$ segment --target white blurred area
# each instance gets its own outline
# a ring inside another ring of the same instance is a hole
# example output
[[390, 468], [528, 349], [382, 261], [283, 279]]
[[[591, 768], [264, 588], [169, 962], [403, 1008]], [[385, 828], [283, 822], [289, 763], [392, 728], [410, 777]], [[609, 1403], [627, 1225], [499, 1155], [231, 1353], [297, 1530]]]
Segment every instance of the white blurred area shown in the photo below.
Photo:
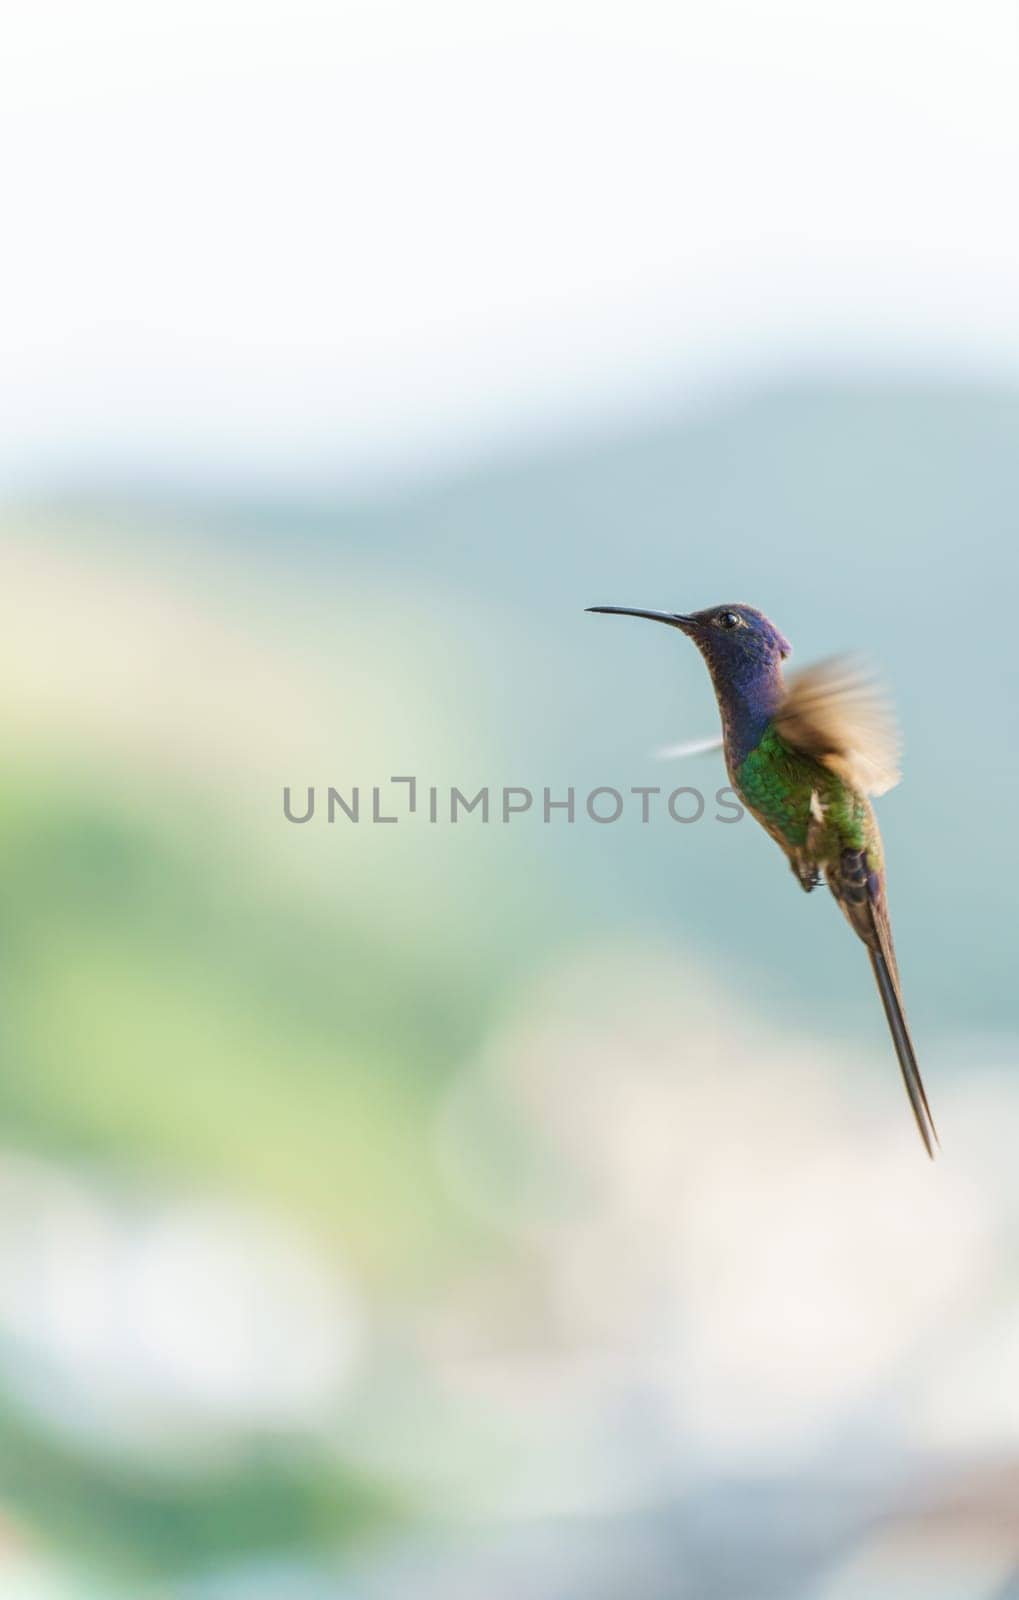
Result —
[[1016, 1051], [958, 1042], [980, 1062], [978, 1081], [938, 1087], [939, 1110], [953, 1136], [950, 1156], [928, 1168], [905, 1107], [893, 1058], [849, 1055], [825, 1038], [775, 1030], [682, 950], [618, 946], [592, 946], [523, 997], [515, 1019], [453, 1090], [437, 1130], [445, 1169], [461, 1200], [519, 1240], [537, 1274], [532, 1301], [496, 1330], [487, 1313], [504, 1299], [495, 1283], [473, 1308], [469, 1292], [447, 1312], [449, 1379], [465, 1401], [543, 1429], [525, 1438], [521, 1468], [534, 1511], [590, 1510], [603, 1501], [607, 1461], [616, 1475], [609, 1498], [639, 1496], [657, 1474], [671, 1487], [703, 1476], [800, 1472], [822, 1456], [834, 1462], [1019, 1449], [1019, 1416], [1007, 1398], [1016, 1388], [1016, 1347], [1006, 1301], [1015, 1224], [1011, 1157], [995, 1132], [1019, 1107], [1007, 1076]]
[[8, 17], [0, 73], [6, 239], [0, 342], [5, 372], [0, 487], [11, 493], [119, 481], [289, 487], [383, 480], [622, 410], [656, 396], [693, 400], [780, 362], [1014, 374], [1019, 366], [1019, 220], [1011, 197], [1019, 149], [1015, 79], [1019, 21], [1009, 0], [965, 6], [909, 0], [816, 6], [810, 0], [599, 3], [559, 0], [479, 7], [461, 0], [270, 4], [204, 0], [157, 8], [115, 0], [40, 0]]
[[101, 1451], [118, 1450], [151, 1464], [214, 1466], [231, 1462], [230, 1443], [264, 1430], [325, 1433], [334, 1422], [361, 1347], [363, 1312], [343, 1273], [299, 1227], [270, 1212], [210, 1197], [176, 1196], [151, 1187], [148, 1194], [84, 1170], [72, 1171], [7, 1149], [0, 1153], [0, 1363], [7, 1384], [48, 1423]]

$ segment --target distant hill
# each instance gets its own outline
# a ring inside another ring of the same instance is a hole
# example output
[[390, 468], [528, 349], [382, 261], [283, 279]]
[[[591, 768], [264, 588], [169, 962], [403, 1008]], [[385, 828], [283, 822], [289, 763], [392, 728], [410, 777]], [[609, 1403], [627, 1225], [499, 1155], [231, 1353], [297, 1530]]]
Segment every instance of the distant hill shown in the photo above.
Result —
[[[594, 602], [696, 607], [719, 599], [750, 599], [771, 613], [793, 640], [799, 660], [850, 647], [873, 653], [893, 685], [906, 733], [906, 782], [880, 808], [889, 845], [896, 926], [912, 1009], [952, 1024], [1015, 1024], [1019, 1005], [1012, 997], [1018, 689], [1014, 613], [1019, 561], [1019, 392], [994, 388], [877, 381], [846, 384], [797, 383], [745, 393], [700, 415], [682, 414], [476, 466], [462, 475], [359, 503], [247, 504], [243, 500], [100, 509], [104, 518], [176, 528], [178, 539], [217, 543], [230, 558], [285, 566], [290, 582], [335, 586], [337, 627], [344, 626], [345, 592], [355, 574], [359, 615], [367, 585], [382, 622], [391, 596], [403, 627], [417, 626], [449, 652], [472, 692], [462, 712], [464, 753], [476, 743], [479, 699], [487, 742], [494, 731], [506, 751], [505, 781], [661, 781], [647, 753], [669, 738], [711, 730], [713, 710], [703, 670], [688, 647], [662, 630], [582, 614]], [[653, 829], [581, 830], [539, 841], [548, 872], [564, 871], [585, 922], [602, 912], [658, 920], [745, 964], [776, 1002], [855, 1013], [857, 976], [848, 985], [838, 958], [856, 959], [833, 912], [798, 894], [778, 855], [750, 830], [703, 827], [682, 836]], [[717, 762], [708, 759], [664, 780], [712, 786], [723, 778]]]

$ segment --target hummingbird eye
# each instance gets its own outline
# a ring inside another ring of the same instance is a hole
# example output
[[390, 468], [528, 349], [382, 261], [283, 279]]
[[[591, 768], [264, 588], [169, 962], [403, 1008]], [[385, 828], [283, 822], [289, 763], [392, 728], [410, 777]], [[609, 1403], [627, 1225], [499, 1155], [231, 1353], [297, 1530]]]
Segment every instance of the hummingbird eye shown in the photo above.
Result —
[[718, 625], [727, 630], [737, 627], [741, 621], [740, 615], [732, 610], [726, 610], [719, 613], [716, 618]]

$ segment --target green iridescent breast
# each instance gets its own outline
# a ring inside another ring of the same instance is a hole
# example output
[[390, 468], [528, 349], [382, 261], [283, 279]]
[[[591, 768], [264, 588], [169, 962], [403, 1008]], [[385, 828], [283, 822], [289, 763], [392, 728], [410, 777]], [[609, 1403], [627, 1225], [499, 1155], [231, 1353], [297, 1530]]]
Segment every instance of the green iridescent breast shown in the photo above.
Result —
[[816, 792], [824, 817], [825, 851], [874, 846], [877, 836], [868, 800], [814, 759], [792, 750], [770, 726], [757, 746], [745, 758], [735, 772], [736, 783], [747, 804], [770, 830], [780, 835], [790, 846], [805, 846], [811, 818], [811, 798]]

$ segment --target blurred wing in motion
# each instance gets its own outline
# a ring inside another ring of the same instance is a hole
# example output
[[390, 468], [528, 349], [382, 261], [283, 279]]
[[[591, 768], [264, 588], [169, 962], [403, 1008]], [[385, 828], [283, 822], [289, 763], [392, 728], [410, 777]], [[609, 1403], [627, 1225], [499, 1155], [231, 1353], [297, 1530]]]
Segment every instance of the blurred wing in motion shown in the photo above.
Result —
[[683, 758], [722, 749], [723, 745], [722, 734], [678, 743], [659, 748], [655, 753], [657, 759], [667, 760]]
[[852, 657], [830, 657], [790, 677], [783, 701], [773, 720], [777, 731], [788, 746], [821, 762], [859, 792], [879, 796], [896, 785], [900, 779], [898, 730], [888, 698], [867, 667]]

